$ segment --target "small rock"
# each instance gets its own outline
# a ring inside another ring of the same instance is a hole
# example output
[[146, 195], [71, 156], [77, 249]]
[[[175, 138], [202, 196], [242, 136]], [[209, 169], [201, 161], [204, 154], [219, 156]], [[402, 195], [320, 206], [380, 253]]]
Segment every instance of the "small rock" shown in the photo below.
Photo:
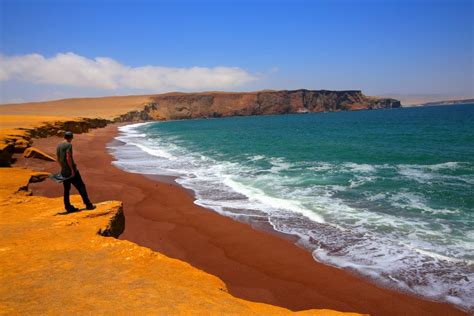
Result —
[[17, 139], [15, 142], [14, 147], [15, 145], [15, 153], [23, 153], [31, 144], [28, 140], [22, 139]]
[[44, 172], [35, 172], [31, 174], [29, 181], [29, 183], [36, 183], [41, 182], [48, 178], [50, 175], [50, 173]]

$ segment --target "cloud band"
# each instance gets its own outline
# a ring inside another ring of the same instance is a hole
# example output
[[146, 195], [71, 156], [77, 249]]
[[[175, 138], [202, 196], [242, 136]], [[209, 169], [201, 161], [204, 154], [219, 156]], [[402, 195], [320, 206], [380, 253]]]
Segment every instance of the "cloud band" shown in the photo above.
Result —
[[19, 80], [37, 84], [45, 84], [78, 87], [91, 87], [100, 89], [113, 90], [122, 88], [161, 91], [184, 90], [227, 89], [237, 87], [255, 81], [257, 77], [238, 67], [200, 67], [180, 68], [153, 66], [130, 67], [107, 57], [99, 57], [91, 59], [72, 53], [60, 53], [53, 57], [47, 58], [39, 54], [32, 54], [16, 56], [10, 56], [0, 55], [0, 81]]

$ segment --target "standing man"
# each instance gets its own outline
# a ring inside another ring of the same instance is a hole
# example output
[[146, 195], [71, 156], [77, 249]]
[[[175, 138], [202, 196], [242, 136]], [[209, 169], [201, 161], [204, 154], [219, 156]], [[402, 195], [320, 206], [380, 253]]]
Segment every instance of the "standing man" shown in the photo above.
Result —
[[72, 144], [71, 143], [73, 139], [73, 133], [67, 130], [64, 135], [65, 140], [58, 144], [56, 152], [57, 154], [57, 160], [61, 167], [61, 175], [66, 178], [63, 182], [64, 190], [64, 203], [66, 211], [69, 213], [80, 211], [76, 207], [72, 206], [69, 199], [71, 184], [73, 184], [80, 194], [87, 210], [92, 210], [96, 208], [91, 202], [88, 197], [85, 185], [82, 179], [74, 161], [73, 156]]

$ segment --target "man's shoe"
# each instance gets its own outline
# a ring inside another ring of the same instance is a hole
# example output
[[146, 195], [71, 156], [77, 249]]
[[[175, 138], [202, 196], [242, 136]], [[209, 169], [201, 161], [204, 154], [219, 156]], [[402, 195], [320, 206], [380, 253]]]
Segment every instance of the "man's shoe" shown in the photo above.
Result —
[[78, 212], [79, 210], [79, 209], [73, 206], [69, 207], [67, 207], [66, 210], [67, 213], [71, 213]]
[[92, 210], [96, 209], [96, 206], [93, 204], [90, 205], [85, 208], [88, 210]]

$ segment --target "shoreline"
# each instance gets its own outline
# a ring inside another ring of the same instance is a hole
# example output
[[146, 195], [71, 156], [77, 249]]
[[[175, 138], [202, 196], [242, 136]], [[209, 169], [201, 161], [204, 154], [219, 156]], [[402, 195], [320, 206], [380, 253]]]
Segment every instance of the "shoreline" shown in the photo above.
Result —
[[[117, 133], [117, 124], [97, 129], [88, 134], [77, 135], [74, 141], [75, 158], [93, 202], [111, 199], [123, 200], [127, 227], [119, 239], [125, 239], [183, 261], [218, 277], [226, 283], [230, 293], [237, 297], [298, 310], [314, 308], [327, 308], [336, 310], [369, 313], [373, 315], [464, 315], [462, 311], [448, 304], [429, 301], [388, 289], [383, 289], [346, 271], [314, 261], [310, 253], [280, 235], [255, 229], [250, 225], [237, 221], [196, 205], [192, 196], [177, 184], [166, 182], [159, 178], [125, 172], [111, 165], [113, 159], [106, 149]], [[34, 194], [55, 197], [62, 196], [62, 186], [48, 182], [31, 185]], [[16, 165], [33, 167], [37, 170], [56, 172], [56, 164], [19, 159]], [[44, 139], [34, 139], [34, 146], [52, 154], [60, 137], [51, 137]]]
[[[274, 229], [272, 225], [267, 221], [253, 221], [249, 218], [246, 220], [241, 220], [237, 218], [233, 218], [229, 217], [233, 220], [243, 224], [248, 225], [257, 230], [272, 234], [291, 241], [297, 246], [303, 249], [306, 249], [302, 246], [295, 244], [299, 241], [300, 237], [296, 235], [288, 233], [281, 232]], [[197, 199], [196, 194], [193, 190], [184, 187], [175, 181], [178, 177], [165, 175], [148, 174], [136, 173], [154, 181], [159, 182], [176, 186], [178, 188], [186, 193], [192, 198], [195, 205], [201, 207], [194, 202]], [[216, 212], [213, 210], [208, 208], [202, 207], [205, 209], [212, 212]], [[123, 171], [122, 169], [118, 168], [118, 169]], [[219, 214], [224, 217], [226, 216]]]

